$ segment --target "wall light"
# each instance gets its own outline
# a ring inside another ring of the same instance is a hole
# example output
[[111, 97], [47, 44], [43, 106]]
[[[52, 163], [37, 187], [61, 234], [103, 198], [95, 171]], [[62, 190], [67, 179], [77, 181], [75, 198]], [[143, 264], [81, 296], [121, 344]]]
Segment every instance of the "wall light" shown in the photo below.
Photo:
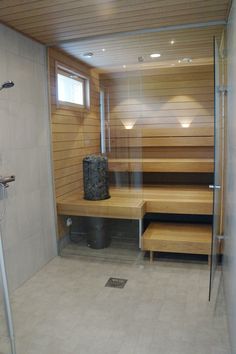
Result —
[[181, 126], [184, 128], [189, 128], [190, 124], [191, 123], [181, 123]]
[[136, 122], [136, 119], [121, 119], [121, 121], [124, 127], [129, 130], [133, 128]]
[[189, 128], [192, 122], [192, 119], [190, 118], [180, 118], [182, 119], [178, 119], [183, 129], [184, 128]]

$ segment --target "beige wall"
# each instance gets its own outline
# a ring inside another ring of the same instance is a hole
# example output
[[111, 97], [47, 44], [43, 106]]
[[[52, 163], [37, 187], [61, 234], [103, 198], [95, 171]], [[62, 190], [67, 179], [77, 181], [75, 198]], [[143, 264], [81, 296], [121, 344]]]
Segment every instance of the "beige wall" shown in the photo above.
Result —
[[[55, 218], [53, 204], [52, 181], [50, 155], [50, 135], [49, 131], [50, 123], [48, 104], [46, 50], [44, 46], [29, 39], [10, 29], [0, 25], [0, 83], [12, 79], [15, 83], [15, 87], [0, 92], [0, 175], [16, 174], [16, 181], [10, 185], [7, 192], [6, 215], [3, 230], [5, 255], [9, 281], [11, 289], [15, 289], [28, 279], [57, 254], [55, 231]], [[2, 209], [2, 203], [0, 199], [0, 214]]]

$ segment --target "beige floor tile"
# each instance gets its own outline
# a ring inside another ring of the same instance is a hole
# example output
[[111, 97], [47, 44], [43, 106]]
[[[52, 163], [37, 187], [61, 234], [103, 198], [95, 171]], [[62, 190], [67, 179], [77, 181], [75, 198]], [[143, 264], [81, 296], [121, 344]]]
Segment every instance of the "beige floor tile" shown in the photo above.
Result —
[[[208, 302], [208, 281], [209, 273], [207, 265], [169, 262], [156, 262], [152, 265], [145, 263], [141, 265], [132, 265], [74, 259], [69, 259], [57, 257], [14, 293], [12, 301], [17, 343], [18, 354], [155, 354], [229, 354], [227, 336], [227, 330], [223, 303], [218, 304], [221, 310], [214, 309]], [[124, 289], [112, 289], [104, 286], [110, 276], [129, 279]]]

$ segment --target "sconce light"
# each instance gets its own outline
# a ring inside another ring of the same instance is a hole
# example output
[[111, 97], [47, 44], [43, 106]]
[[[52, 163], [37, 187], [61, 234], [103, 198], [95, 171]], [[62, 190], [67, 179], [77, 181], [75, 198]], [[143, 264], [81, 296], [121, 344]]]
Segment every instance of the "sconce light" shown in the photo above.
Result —
[[181, 126], [184, 128], [188, 128], [190, 125], [190, 123], [181, 123]]
[[136, 122], [136, 119], [121, 119], [122, 124], [124, 125], [125, 129], [132, 129], [134, 126]]
[[182, 127], [185, 128], [189, 128], [192, 122], [192, 119], [188, 118], [181, 118], [183, 119], [179, 119], [179, 121]]

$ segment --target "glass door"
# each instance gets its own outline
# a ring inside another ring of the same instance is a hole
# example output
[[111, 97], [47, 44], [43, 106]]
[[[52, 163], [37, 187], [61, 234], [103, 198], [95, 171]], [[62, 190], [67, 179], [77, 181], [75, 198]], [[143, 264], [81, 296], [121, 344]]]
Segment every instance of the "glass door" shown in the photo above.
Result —
[[0, 182], [0, 354], [16, 354], [15, 347], [14, 334], [12, 318], [11, 306], [9, 297], [8, 284], [5, 266], [3, 245], [2, 236], [3, 221], [5, 212], [5, 207], [6, 187]]
[[10, 305], [7, 286], [6, 279], [5, 268], [3, 256], [3, 250], [2, 246], [1, 233], [0, 234], [0, 354], [16, 354], [15, 350], [12, 321]]
[[10, 342], [8, 334], [8, 329], [6, 316], [4, 300], [3, 291], [3, 283], [1, 273], [0, 271], [0, 353], [3, 354], [11, 354], [11, 349]]
[[220, 262], [219, 264], [220, 250], [220, 242], [222, 230], [222, 184], [223, 172], [224, 140], [223, 128], [224, 104], [224, 88], [223, 83], [224, 79], [223, 74], [223, 59], [220, 52], [220, 47], [218, 44], [216, 39], [214, 39], [214, 99], [215, 103], [214, 110], [214, 184], [209, 186], [213, 191], [213, 220], [212, 243], [211, 255], [210, 274], [209, 299], [210, 300], [214, 292], [217, 292], [221, 273]]

